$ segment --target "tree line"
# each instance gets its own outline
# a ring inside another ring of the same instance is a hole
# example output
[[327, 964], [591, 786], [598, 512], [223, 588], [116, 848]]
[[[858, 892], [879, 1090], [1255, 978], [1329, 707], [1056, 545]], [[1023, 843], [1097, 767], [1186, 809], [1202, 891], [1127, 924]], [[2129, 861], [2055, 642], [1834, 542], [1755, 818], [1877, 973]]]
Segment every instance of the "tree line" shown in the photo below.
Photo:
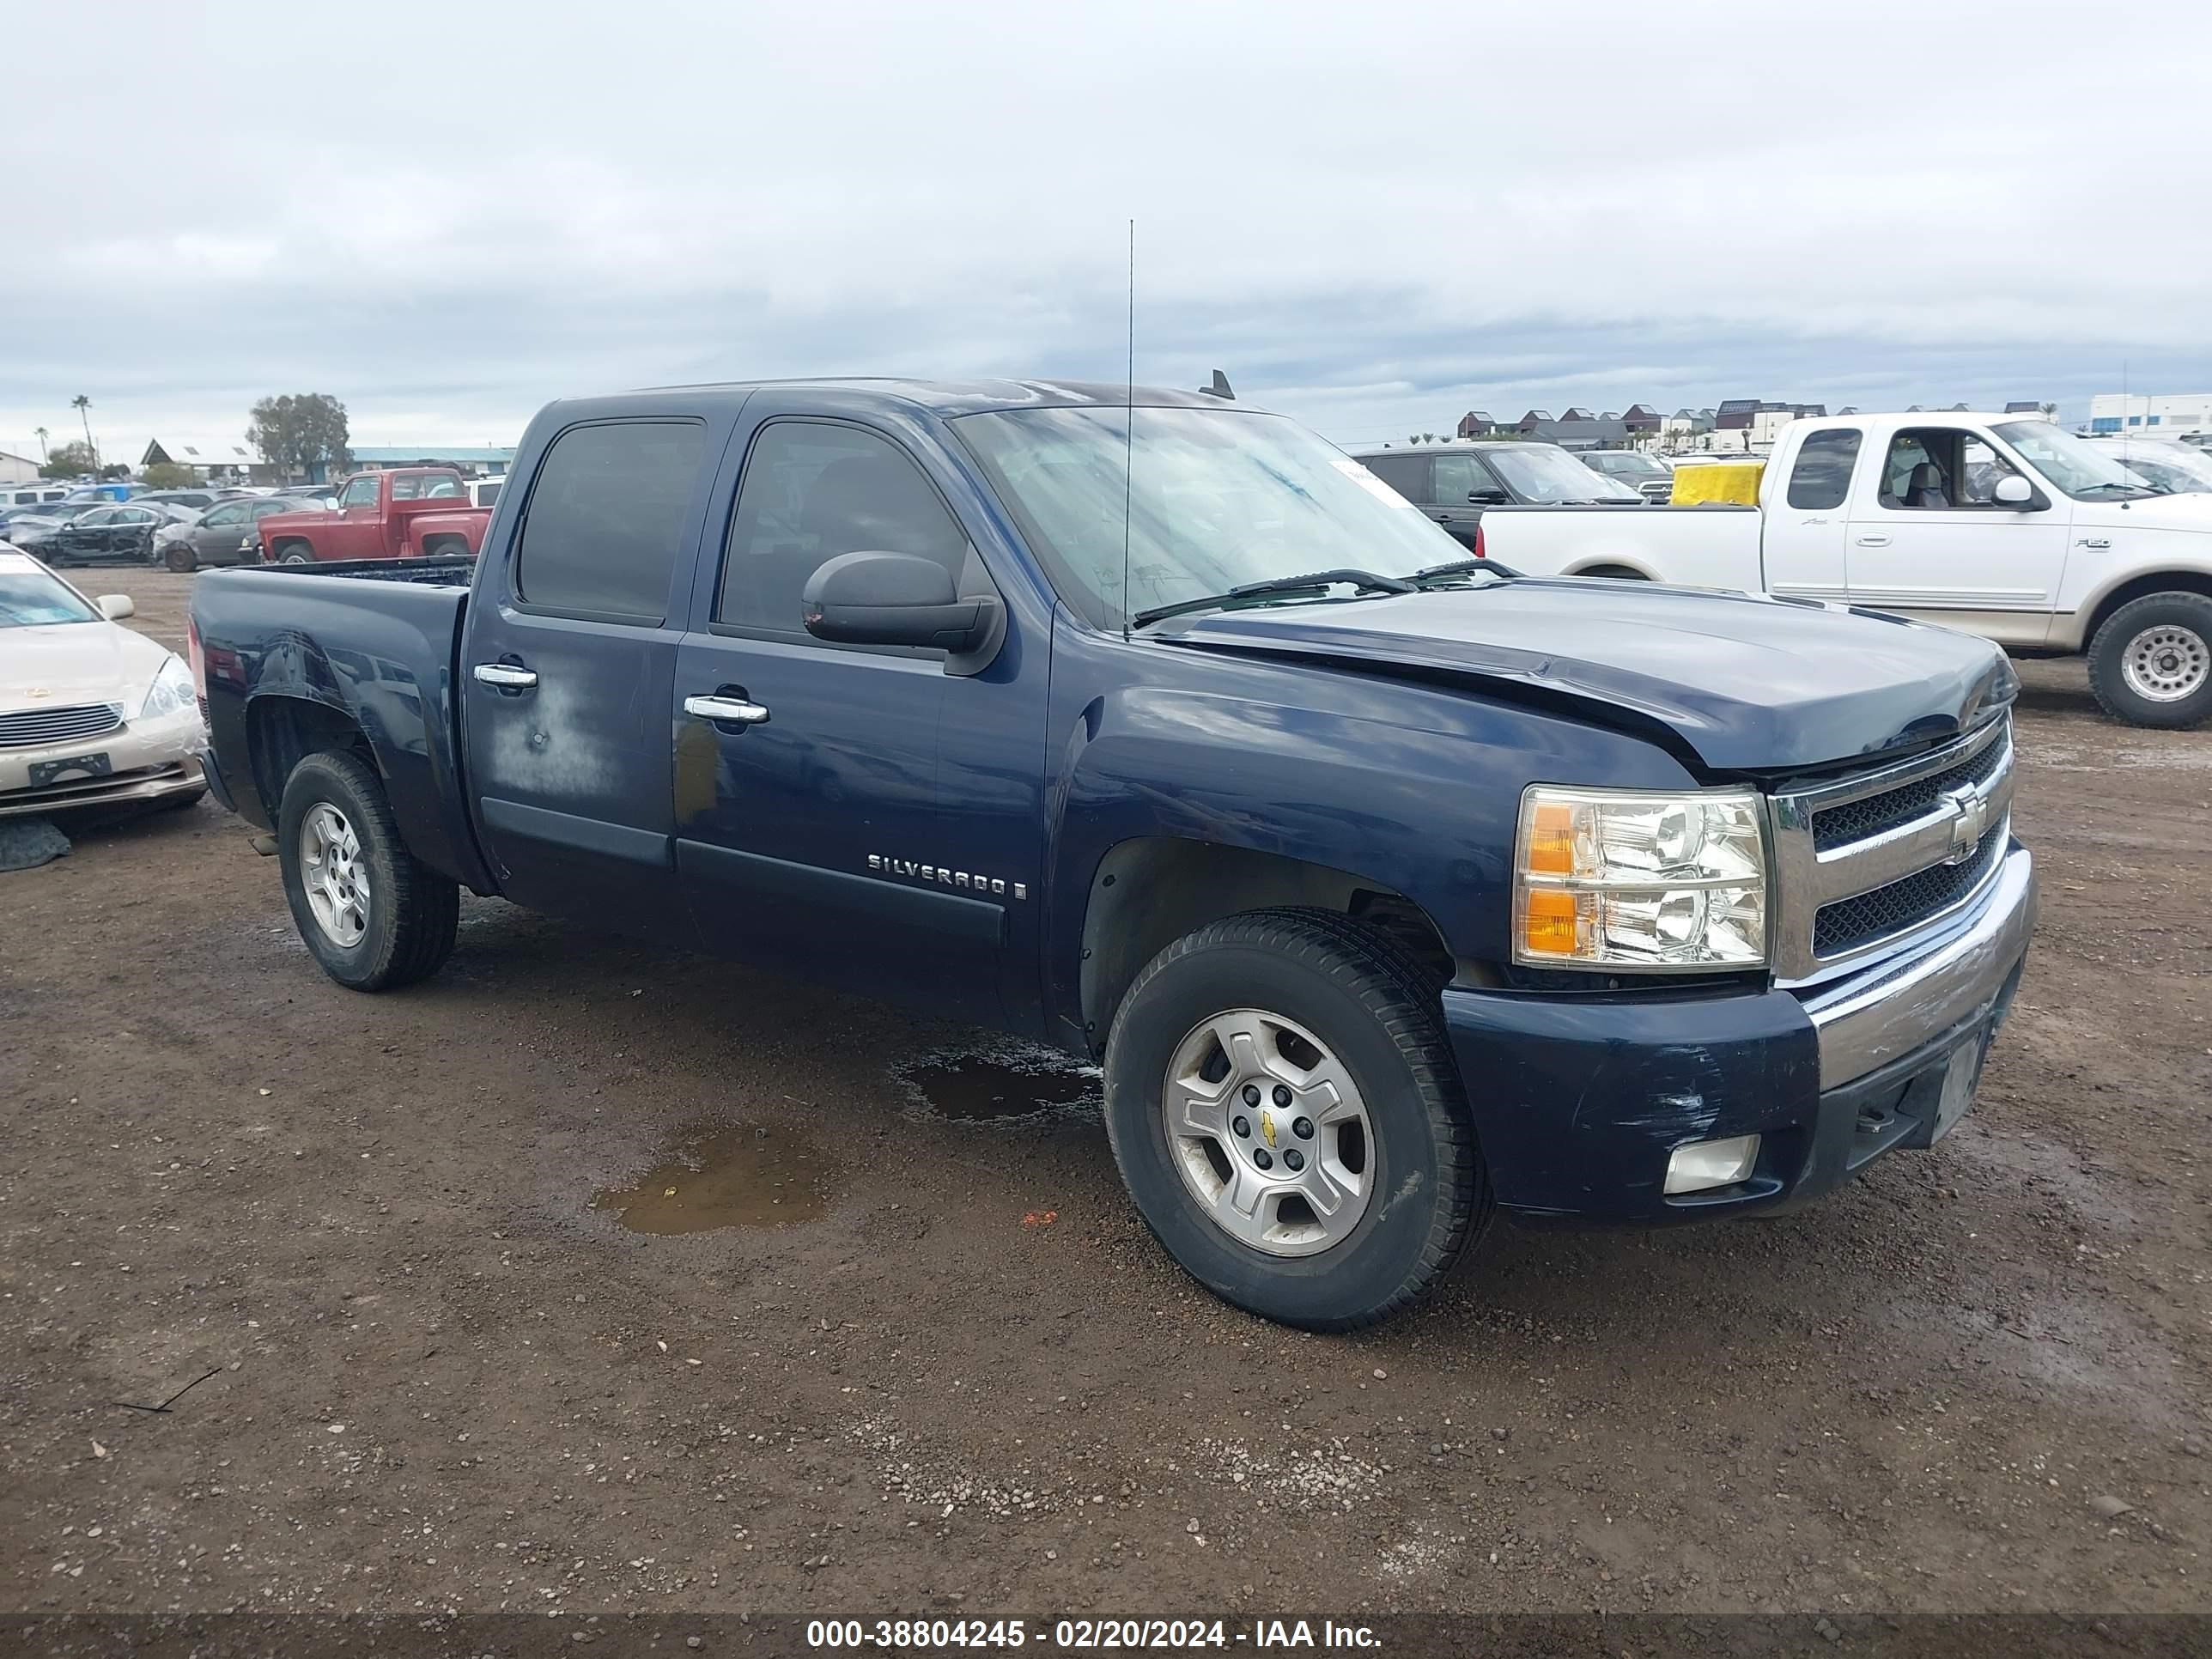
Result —
[[[335, 475], [350, 468], [349, 421], [344, 404], [326, 393], [267, 396], [252, 406], [245, 437], [265, 463], [280, 469], [285, 477], [303, 477], [319, 465]], [[131, 469], [124, 463], [103, 464], [90, 431], [90, 398], [80, 394], [71, 404], [86, 422], [84, 440], [70, 440], [47, 451], [40, 471], [42, 477], [58, 480], [89, 476], [105, 479], [126, 477]], [[197, 481], [191, 467], [172, 458], [171, 466], [148, 468], [145, 477], [157, 487], [179, 487]]]

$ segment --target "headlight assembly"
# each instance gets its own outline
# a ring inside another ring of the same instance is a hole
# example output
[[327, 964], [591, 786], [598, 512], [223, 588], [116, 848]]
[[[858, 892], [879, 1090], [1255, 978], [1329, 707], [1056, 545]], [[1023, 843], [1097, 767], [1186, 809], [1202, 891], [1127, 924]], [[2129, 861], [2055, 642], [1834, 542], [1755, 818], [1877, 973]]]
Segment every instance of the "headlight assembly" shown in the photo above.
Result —
[[167, 658], [149, 689], [136, 717], [143, 720], [163, 719], [196, 708], [197, 691], [189, 669], [182, 659], [173, 654]]
[[1534, 966], [1654, 971], [1713, 970], [1760, 966], [1766, 961], [1766, 878], [1760, 799], [1753, 792], [1703, 792], [1662, 794], [1531, 786], [1522, 796], [1516, 847], [1512, 951], [1515, 963]]

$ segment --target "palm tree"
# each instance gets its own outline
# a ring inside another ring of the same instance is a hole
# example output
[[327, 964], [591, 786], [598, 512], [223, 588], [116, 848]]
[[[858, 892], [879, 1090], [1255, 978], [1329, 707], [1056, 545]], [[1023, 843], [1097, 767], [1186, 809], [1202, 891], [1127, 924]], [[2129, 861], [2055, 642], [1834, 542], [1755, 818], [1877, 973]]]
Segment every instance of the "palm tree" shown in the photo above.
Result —
[[98, 452], [90, 431], [88, 413], [92, 401], [87, 394], [79, 394], [71, 400], [71, 406], [78, 410], [82, 417], [88, 449], [91, 451], [93, 462], [93, 472], [96, 477], [100, 471]]
[[42, 465], [48, 459], [47, 442], [49, 435], [48, 429], [41, 426], [34, 428], [34, 434], [39, 440], [41, 450], [41, 461]]

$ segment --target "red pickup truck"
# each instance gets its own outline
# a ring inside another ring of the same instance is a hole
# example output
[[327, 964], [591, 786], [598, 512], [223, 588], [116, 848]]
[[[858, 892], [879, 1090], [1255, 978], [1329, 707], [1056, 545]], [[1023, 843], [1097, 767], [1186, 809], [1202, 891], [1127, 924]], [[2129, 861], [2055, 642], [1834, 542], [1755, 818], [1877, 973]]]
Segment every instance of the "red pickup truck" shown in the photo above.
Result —
[[263, 562], [297, 564], [329, 561], [383, 560], [477, 554], [492, 510], [471, 507], [462, 476], [452, 469], [398, 469], [354, 474], [337, 489], [335, 505], [262, 519], [257, 527]]

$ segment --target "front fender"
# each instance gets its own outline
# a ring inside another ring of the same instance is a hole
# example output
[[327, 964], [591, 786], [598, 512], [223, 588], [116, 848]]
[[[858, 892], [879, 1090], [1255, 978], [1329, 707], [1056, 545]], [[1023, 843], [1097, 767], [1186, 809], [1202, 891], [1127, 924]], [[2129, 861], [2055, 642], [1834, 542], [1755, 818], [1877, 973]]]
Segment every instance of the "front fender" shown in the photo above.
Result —
[[[1130, 646], [1091, 639], [1064, 642], [1055, 666], [1056, 778], [1049, 811], [1048, 1000], [1062, 1018], [1079, 1010], [1083, 925], [1103, 859], [1114, 846], [1137, 836], [1172, 836], [1322, 864], [1405, 896], [1427, 914], [1456, 959], [1497, 962], [1509, 940], [1511, 861], [1521, 791], [1532, 781], [1664, 788], [1695, 786], [1674, 757], [1637, 738], [1463, 691], [1294, 661], [1258, 661], [1179, 647]], [[1124, 672], [1080, 704], [1063, 695], [1091, 664]]]

